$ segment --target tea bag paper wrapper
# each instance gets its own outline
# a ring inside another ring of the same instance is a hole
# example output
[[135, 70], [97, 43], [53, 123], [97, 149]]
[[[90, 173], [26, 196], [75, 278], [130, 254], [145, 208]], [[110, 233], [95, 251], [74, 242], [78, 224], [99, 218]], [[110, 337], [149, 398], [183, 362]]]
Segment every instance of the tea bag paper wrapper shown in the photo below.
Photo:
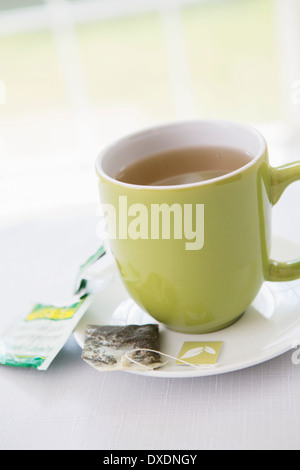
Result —
[[55, 306], [38, 304], [29, 312], [24, 319], [16, 320], [0, 338], [0, 364], [18, 367], [32, 367], [39, 370], [47, 370], [49, 366], [64, 345], [70, 335], [92, 302], [94, 296], [87, 296], [73, 304], [61, 307]]
[[[76, 287], [77, 293], [73, 295], [72, 299], [68, 305], [57, 306], [45, 304], [37, 304], [23, 317], [14, 321], [10, 327], [0, 336], [0, 364], [18, 367], [31, 367], [41, 370], [47, 370], [51, 363], [62, 348], [80, 320], [94, 300], [95, 293], [100, 291], [109, 282], [109, 278], [97, 283], [93, 293], [88, 292], [88, 285], [90, 281], [82, 279], [87, 270], [103, 257], [107, 253], [103, 244], [80, 268], [77, 277]], [[84, 286], [81, 281], [85, 281]]]
[[83, 264], [80, 267], [77, 276], [74, 288], [74, 295], [82, 297], [89, 294], [93, 294], [98, 292], [110, 282], [110, 279], [104, 278], [100, 276], [96, 273], [93, 273], [93, 269], [97, 266], [99, 261], [101, 260], [101, 266], [103, 262], [102, 259], [107, 255], [107, 251], [104, 245], [101, 245], [97, 251]]

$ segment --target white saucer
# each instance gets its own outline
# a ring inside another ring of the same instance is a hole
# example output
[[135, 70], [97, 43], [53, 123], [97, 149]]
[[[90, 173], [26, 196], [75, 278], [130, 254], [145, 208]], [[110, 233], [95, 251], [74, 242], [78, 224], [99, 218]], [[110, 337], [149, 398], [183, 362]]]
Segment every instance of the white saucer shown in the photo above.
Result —
[[[265, 282], [255, 301], [243, 316], [234, 324], [218, 332], [201, 335], [189, 335], [172, 332], [160, 324], [161, 338], [161, 352], [177, 358], [184, 341], [222, 341], [223, 345], [216, 365], [210, 368], [204, 367], [193, 368], [185, 365], [175, 365], [175, 361], [170, 359], [164, 367], [153, 371], [129, 371], [132, 373], [146, 376], [172, 378], [199, 377], [225, 373], [249, 367], [271, 359], [292, 349], [296, 340], [300, 340], [300, 280], [289, 282], [277, 283]], [[95, 296], [93, 303], [74, 331], [75, 338], [79, 345], [83, 347], [86, 324], [117, 324], [121, 325], [134, 324], [157, 323], [130, 299], [120, 279], [115, 264], [110, 255], [106, 255], [101, 266], [101, 277], [113, 275], [110, 284], [100, 293]], [[287, 240], [274, 239], [272, 257], [280, 261], [285, 261], [300, 257], [300, 245], [294, 243]]]

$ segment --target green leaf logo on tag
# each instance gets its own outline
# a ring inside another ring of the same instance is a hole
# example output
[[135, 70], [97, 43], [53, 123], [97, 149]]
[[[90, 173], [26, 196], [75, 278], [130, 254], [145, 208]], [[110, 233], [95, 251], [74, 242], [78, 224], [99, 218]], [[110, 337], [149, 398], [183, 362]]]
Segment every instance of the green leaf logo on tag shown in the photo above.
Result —
[[212, 365], [216, 364], [223, 342], [185, 342], [179, 354], [177, 359], [176, 364], [184, 364], [180, 361], [183, 361], [195, 365]]

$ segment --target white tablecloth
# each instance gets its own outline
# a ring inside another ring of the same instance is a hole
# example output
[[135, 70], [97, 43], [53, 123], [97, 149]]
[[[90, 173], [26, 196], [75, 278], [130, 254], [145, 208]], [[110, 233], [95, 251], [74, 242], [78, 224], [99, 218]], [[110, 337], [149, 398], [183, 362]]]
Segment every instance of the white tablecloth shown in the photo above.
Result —
[[[191, 379], [155, 379], [123, 373], [99, 373], [82, 361], [80, 349], [72, 335], [47, 372], [0, 366], [0, 449], [66, 449], [143, 450], [228, 449], [300, 449], [300, 366], [293, 365], [290, 352], [265, 363], [243, 370], [223, 375]], [[34, 302], [61, 300], [72, 289], [78, 266], [99, 246], [96, 231], [97, 217], [90, 215], [39, 218], [35, 221], [9, 226], [0, 230], [0, 281], [1, 289], [0, 332], [15, 318]], [[273, 228], [276, 235], [287, 236], [295, 241], [300, 239], [299, 207], [300, 189], [298, 184], [287, 190], [283, 199], [274, 210]]]

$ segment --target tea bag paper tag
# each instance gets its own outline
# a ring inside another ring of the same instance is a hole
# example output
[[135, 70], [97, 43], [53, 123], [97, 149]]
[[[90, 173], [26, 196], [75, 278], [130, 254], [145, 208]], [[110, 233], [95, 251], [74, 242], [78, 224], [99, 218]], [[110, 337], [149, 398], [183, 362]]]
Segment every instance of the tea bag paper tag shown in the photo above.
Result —
[[184, 343], [177, 358], [175, 364], [179, 365], [183, 365], [183, 361], [192, 365], [212, 366], [216, 364], [222, 347], [223, 342], [220, 341], [216, 342], [188, 342], [190, 341]]

